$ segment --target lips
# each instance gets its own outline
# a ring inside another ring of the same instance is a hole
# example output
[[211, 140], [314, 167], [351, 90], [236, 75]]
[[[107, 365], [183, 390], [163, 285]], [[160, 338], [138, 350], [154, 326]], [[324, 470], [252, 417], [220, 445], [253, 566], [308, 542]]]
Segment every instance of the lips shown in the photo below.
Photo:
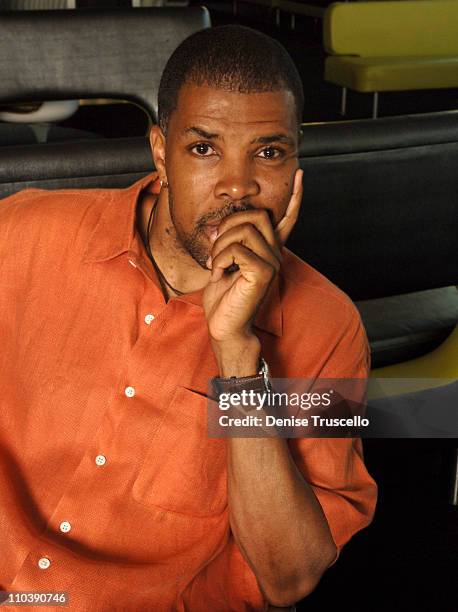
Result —
[[206, 235], [209, 239], [209, 240], [214, 241], [216, 238], [217, 233], [220, 222], [217, 223], [204, 225], [203, 230]]

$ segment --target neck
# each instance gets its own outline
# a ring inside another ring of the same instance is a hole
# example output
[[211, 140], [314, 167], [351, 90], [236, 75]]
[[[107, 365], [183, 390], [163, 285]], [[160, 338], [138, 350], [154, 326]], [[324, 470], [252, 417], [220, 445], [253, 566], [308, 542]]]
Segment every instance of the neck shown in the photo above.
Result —
[[[146, 192], [142, 192], [140, 206], [140, 233], [146, 245], [146, 235], [148, 222], [153, 206], [156, 207], [150, 229], [149, 238], [150, 249], [157, 266], [170, 285], [184, 294], [200, 290], [208, 283], [210, 271], [202, 269], [183, 247], [177, 235], [169, 213], [168, 192], [163, 188], [158, 197]], [[177, 295], [173, 290], [162, 282], [164, 295], [168, 299]]]

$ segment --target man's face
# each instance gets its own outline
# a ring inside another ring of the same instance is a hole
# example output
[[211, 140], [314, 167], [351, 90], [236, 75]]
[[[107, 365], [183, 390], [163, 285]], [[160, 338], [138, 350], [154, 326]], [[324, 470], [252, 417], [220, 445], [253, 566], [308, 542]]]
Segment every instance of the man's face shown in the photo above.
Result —
[[291, 195], [295, 171], [298, 166], [298, 129], [293, 95], [289, 91], [243, 94], [209, 87], [186, 84], [180, 91], [176, 110], [171, 114], [165, 146], [165, 164], [168, 183], [169, 206], [170, 216], [176, 231], [179, 247], [187, 251], [204, 269], [212, 247], [211, 237], [221, 219], [236, 212], [249, 209], [262, 208], [268, 211], [274, 227], [279, 223], [286, 209]]

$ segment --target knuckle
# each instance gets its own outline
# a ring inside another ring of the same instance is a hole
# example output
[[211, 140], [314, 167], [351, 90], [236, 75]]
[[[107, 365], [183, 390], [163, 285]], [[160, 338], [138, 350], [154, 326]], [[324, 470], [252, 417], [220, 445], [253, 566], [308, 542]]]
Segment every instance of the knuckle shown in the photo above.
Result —
[[256, 209], [255, 210], [255, 214], [256, 214], [261, 218], [268, 219], [268, 214], [266, 209], [262, 208], [258, 208]]
[[262, 237], [262, 232], [261, 232], [256, 224], [252, 223], [247, 223], [246, 226], [246, 230], [250, 235], [257, 236], [261, 235]]
[[247, 222], [243, 222], [239, 227], [241, 231], [245, 236], [253, 234], [256, 230], [255, 225], [254, 227], [253, 223]]
[[259, 218], [260, 225], [266, 228], [272, 227], [272, 223], [270, 214], [269, 213], [266, 209], [257, 209], [257, 213]]

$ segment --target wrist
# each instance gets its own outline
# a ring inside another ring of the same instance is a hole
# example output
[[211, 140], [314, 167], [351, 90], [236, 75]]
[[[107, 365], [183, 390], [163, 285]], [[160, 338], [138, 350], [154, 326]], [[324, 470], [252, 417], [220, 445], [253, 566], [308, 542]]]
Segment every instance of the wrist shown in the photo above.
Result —
[[[240, 377], [217, 377], [212, 379], [212, 385], [216, 398], [223, 394], [229, 395], [250, 392], [250, 402], [255, 401], [252, 392], [264, 395], [272, 391], [269, 375], [269, 369], [267, 364], [263, 358], [261, 358], [257, 374]], [[255, 403], [256, 409], [259, 409]]]
[[261, 345], [259, 339], [254, 335], [234, 338], [229, 341], [219, 342], [212, 340], [212, 346], [218, 366], [219, 376], [223, 378], [253, 376], [258, 375], [261, 351]]

